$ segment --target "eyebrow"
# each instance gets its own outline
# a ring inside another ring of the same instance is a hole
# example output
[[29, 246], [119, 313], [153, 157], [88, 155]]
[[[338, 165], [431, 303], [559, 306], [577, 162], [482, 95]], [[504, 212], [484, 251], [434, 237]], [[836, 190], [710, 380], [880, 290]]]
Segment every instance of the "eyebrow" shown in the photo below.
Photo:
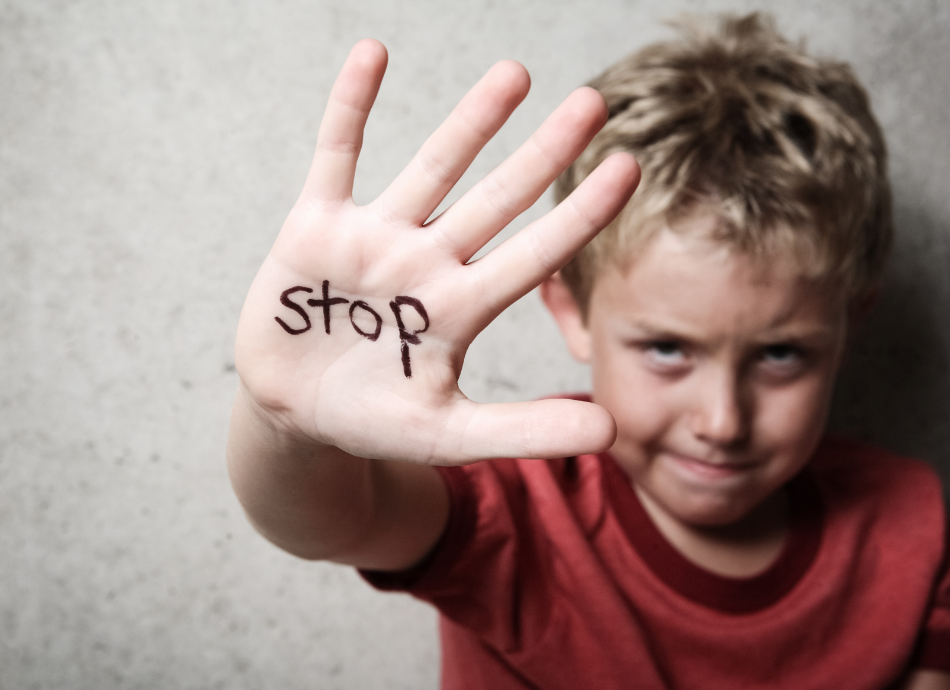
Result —
[[[756, 342], [763, 344], [783, 342], [801, 343], [814, 342], [829, 342], [835, 340], [835, 332], [833, 328], [826, 326], [813, 327], [778, 326], [765, 332], [764, 337], [756, 338]], [[674, 340], [697, 341], [702, 340], [701, 336], [688, 327], [674, 323], [667, 324], [639, 319], [631, 321], [623, 321], [624, 328], [639, 331], [636, 337], [653, 340]]]
[[630, 321], [621, 318], [620, 323], [627, 330], [634, 330], [639, 331], [642, 337], [653, 339], [681, 339], [694, 340], [699, 337], [687, 327], [678, 326], [677, 324], [670, 324], [654, 323], [638, 319]]

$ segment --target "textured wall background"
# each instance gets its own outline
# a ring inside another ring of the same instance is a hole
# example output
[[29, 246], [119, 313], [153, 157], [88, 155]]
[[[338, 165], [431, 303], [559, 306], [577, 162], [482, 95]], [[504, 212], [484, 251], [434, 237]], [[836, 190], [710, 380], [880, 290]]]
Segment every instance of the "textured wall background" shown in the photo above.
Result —
[[[356, 194], [367, 201], [383, 188], [471, 84], [498, 58], [518, 58], [534, 75], [533, 94], [462, 180], [463, 188], [510, 153], [569, 91], [635, 47], [666, 34], [658, 19], [682, 11], [770, 9], [789, 36], [806, 36], [813, 51], [851, 61], [868, 87], [890, 143], [900, 236], [890, 280], [879, 308], [858, 338], [834, 415], [834, 427], [931, 460], [950, 478], [950, 148], [945, 111], [950, 94], [950, 5], [938, 0], [765, 2], [585, 0], [469, 0], [465, 3], [331, 0], [123, 2], [116, 0], [0, 1], [0, 689], [435, 688], [438, 661], [434, 613], [406, 597], [375, 594], [347, 569], [295, 560], [267, 544], [250, 529], [227, 484], [222, 455], [230, 402], [236, 382], [230, 345], [244, 293], [303, 182], [328, 89], [350, 46], [361, 36], [376, 36], [390, 47], [390, 71], [370, 122]], [[585, 385], [585, 372], [570, 362], [535, 295], [510, 308], [474, 345], [463, 375], [463, 390], [482, 400], [522, 399]], [[549, 206], [547, 199], [526, 215], [529, 220]]]

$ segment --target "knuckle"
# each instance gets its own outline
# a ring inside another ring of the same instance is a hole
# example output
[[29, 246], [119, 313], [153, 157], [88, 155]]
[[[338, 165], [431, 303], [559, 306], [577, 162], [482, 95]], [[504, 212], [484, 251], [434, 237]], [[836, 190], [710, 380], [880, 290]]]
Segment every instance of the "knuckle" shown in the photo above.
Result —
[[526, 236], [526, 241], [530, 250], [536, 261], [545, 273], [552, 272], [559, 267], [559, 263], [558, 258], [547, 243], [543, 242], [538, 232], [528, 232]]
[[561, 149], [557, 142], [546, 142], [542, 132], [539, 131], [532, 135], [528, 141], [533, 149], [536, 156], [540, 158], [543, 163], [542, 168], [548, 171], [556, 173], [561, 171], [571, 162], [572, 158], [562, 154]]
[[361, 148], [361, 140], [356, 141], [337, 137], [327, 137], [317, 141], [317, 150], [321, 153], [334, 155], [351, 156], [358, 154]]
[[445, 160], [431, 152], [420, 152], [417, 161], [423, 173], [440, 185], [450, 182], [453, 178], [451, 161]]
[[515, 210], [515, 204], [511, 195], [501, 183], [496, 174], [491, 174], [484, 178], [481, 184], [481, 193], [486, 203], [501, 217], [508, 217], [514, 214]]
[[463, 108], [456, 112], [458, 124], [469, 132], [469, 137], [475, 145], [482, 146], [490, 140], [496, 129], [493, 122], [484, 122], [485, 117], [475, 113], [466, 112]]
[[587, 233], [599, 227], [599, 220], [596, 215], [586, 204], [580, 203], [574, 195], [570, 195], [563, 203], [566, 211], [574, 221], [572, 224], [580, 227]]

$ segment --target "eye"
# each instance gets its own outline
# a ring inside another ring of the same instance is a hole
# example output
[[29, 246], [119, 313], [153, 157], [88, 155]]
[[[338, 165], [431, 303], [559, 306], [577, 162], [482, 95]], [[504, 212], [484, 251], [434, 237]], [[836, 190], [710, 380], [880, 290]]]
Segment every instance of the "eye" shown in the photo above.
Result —
[[644, 351], [653, 363], [662, 366], [677, 366], [683, 364], [687, 358], [682, 344], [674, 340], [659, 340], [644, 343], [643, 348]]
[[783, 373], [790, 373], [798, 370], [804, 366], [806, 358], [806, 354], [803, 349], [795, 345], [787, 343], [777, 343], [763, 348], [761, 354], [761, 360], [763, 364]]

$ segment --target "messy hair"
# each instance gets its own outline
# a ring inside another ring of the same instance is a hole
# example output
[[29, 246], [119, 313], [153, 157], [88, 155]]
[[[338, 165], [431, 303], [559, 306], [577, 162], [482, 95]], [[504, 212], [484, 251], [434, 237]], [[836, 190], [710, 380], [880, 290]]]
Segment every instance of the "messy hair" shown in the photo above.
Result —
[[562, 269], [562, 274], [584, 314], [597, 274], [611, 264], [622, 268], [658, 227], [671, 226], [701, 205], [710, 207], [719, 219], [714, 238], [737, 250], [758, 256], [791, 255], [809, 277], [831, 280], [851, 298], [867, 292], [880, 281], [892, 240], [891, 194], [886, 169], [886, 150], [881, 130], [871, 112], [867, 95], [847, 64], [812, 57], [780, 35], [769, 17], [753, 14], [741, 17], [723, 16], [714, 21], [678, 20], [681, 38], [651, 45], [620, 61], [590, 83], [607, 100], [609, 121], [578, 159], [557, 180], [554, 193], [559, 203], [604, 159], [618, 150], [634, 153], [642, 169], [641, 187], [619, 217]]

